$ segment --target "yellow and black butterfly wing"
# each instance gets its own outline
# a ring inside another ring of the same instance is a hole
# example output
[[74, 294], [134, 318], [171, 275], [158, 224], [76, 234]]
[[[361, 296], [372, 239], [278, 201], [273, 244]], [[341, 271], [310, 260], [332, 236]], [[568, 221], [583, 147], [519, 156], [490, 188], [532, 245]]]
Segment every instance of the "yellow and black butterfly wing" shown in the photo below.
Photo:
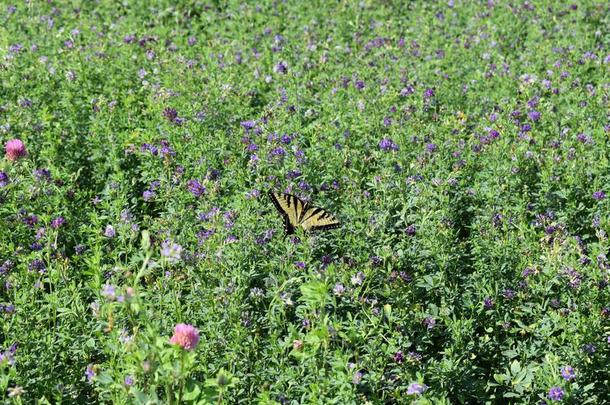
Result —
[[339, 220], [322, 208], [314, 207], [307, 207], [299, 223], [299, 224], [306, 232], [312, 231], [334, 229], [340, 227], [341, 225]]
[[270, 191], [268, 194], [275, 207], [283, 217], [285, 227], [287, 234], [293, 234], [295, 229], [299, 224], [303, 215], [306, 210], [307, 204], [293, 195], [281, 193], [275, 193]]

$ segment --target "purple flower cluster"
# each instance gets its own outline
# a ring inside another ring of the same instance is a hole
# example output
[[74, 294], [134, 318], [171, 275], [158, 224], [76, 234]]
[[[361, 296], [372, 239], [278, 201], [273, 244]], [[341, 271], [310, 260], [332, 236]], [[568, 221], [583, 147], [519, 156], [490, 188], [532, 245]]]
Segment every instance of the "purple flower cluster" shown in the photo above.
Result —
[[198, 198], [205, 194], [206, 192], [206, 187], [201, 184], [199, 180], [195, 179], [192, 179], [187, 182], [187, 186], [188, 190], [194, 197]]
[[385, 138], [380, 141], [378, 145], [380, 149], [386, 152], [393, 151], [397, 151], [399, 150], [399, 146], [392, 141], [392, 140], [388, 138]]

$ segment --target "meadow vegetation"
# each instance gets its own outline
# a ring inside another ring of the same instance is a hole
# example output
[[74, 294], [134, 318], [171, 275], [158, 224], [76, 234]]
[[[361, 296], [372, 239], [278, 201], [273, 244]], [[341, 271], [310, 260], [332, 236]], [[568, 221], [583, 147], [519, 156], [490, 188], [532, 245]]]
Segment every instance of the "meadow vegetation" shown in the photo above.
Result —
[[[609, 200], [610, 10], [607, 1], [303, 1], [49, 1], [5, 1], [0, 7], [0, 304], [0, 398], [7, 403], [259, 403], [263, 404], [348, 403], [610, 403], [610, 319]], [[270, 190], [291, 193], [328, 210], [342, 221], [341, 229], [285, 236], [281, 219], [266, 194]]]

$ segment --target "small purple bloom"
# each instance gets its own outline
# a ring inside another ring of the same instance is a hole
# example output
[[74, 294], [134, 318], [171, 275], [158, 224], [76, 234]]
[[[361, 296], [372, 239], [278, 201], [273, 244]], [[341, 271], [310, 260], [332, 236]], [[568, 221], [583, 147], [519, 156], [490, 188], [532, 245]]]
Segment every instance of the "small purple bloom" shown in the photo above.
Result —
[[416, 226], [412, 224], [408, 226], [405, 231], [409, 236], [414, 236], [416, 233]]
[[483, 302], [485, 309], [490, 309], [493, 307], [494, 303], [491, 297], [485, 297], [483, 301]]
[[400, 95], [401, 97], [405, 97], [409, 95], [414, 93], [414, 88], [411, 86], [407, 86], [400, 91]]
[[576, 376], [574, 369], [570, 366], [564, 366], [561, 370], [561, 375], [565, 380], [569, 381], [573, 380]]
[[101, 295], [105, 296], [107, 299], [111, 300], [115, 299], [116, 295], [116, 289], [113, 285], [106, 284], [105, 286], [104, 284], [102, 291], [101, 290]]
[[197, 197], [197, 198], [202, 196], [206, 191], [206, 187], [201, 184], [198, 179], [192, 179], [187, 182], [187, 186], [189, 191], [193, 196]]
[[251, 120], [247, 120], [249, 121], [243, 121], [241, 122], [241, 126], [243, 127], [246, 132], [250, 132], [252, 130], [256, 127], [256, 122]]
[[116, 232], [113, 226], [109, 224], [110, 225], [107, 225], [104, 232], [104, 236], [105, 236], [108, 238], [112, 238], [116, 236]]
[[51, 227], [55, 229], [57, 229], [62, 226], [65, 225], [66, 222], [64, 218], [60, 216], [55, 218], [54, 218], [51, 223]]
[[534, 110], [529, 112], [528, 111], [528, 116], [530, 120], [535, 122], [539, 120], [541, 116], [540, 112]]
[[363, 272], [358, 272], [355, 276], [351, 277], [351, 281], [353, 285], [362, 285], [363, 282], [365, 278], [365, 276]]
[[345, 288], [343, 284], [339, 283], [337, 283], [333, 288], [333, 293], [338, 296], [343, 294], [345, 292]]
[[124, 380], [124, 384], [129, 387], [132, 386], [133, 386], [134, 382], [133, 376], [127, 375]]
[[285, 61], [280, 61], [274, 68], [274, 70], [276, 73], [285, 74], [288, 72], [288, 66]]
[[174, 123], [178, 117], [178, 113], [176, 109], [170, 107], [166, 107], [163, 111], [163, 116], [170, 122]]
[[394, 361], [399, 364], [401, 364], [404, 360], [404, 356], [402, 352], [400, 350], [396, 352], [394, 356]]
[[181, 257], [182, 248], [179, 244], [172, 242], [166, 239], [161, 245], [161, 255], [166, 258], [171, 263], [175, 263], [179, 261]]
[[392, 151], [397, 151], [399, 150], [399, 146], [395, 144], [392, 140], [388, 138], [385, 138], [380, 141], [378, 145], [380, 149], [387, 152]]
[[263, 234], [258, 237], [257, 237], [255, 242], [260, 245], [263, 245], [269, 243], [272, 239], [275, 232], [273, 229], [268, 229], [270, 230], [266, 230]]
[[41, 274], [45, 273], [47, 271], [47, 267], [42, 260], [38, 259], [33, 259], [28, 266], [28, 270], [32, 272], [36, 271]]
[[153, 191], [149, 190], [147, 190], [143, 192], [142, 196], [144, 200], [145, 201], [147, 202], [155, 198], [156, 196], [156, 195]]
[[601, 191], [597, 191], [593, 193], [593, 199], [598, 200], [598, 201], [606, 198], [606, 196], [605, 192]]
[[4, 171], [0, 171], [0, 188], [5, 187], [7, 186], [10, 181], [8, 175]]
[[277, 156], [282, 157], [286, 155], [286, 153], [285, 149], [281, 147], [278, 147], [270, 151], [270, 156], [272, 157]]
[[555, 386], [550, 389], [548, 394], [548, 398], [554, 401], [561, 401], [564, 395], [564, 392], [561, 387]]
[[420, 395], [424, 392], [425, 392], [428, 387], [426, 385], [415, 382], [409, 385], [407, 391], [407, 395]]
[[86, 378], [87, 376], [87, 380], [90, 384], [91, 383], [93, 382], [93, 378], [96, 376], [96, 372], [92, 364], [90, 364], [86, 367], [85, 374]]

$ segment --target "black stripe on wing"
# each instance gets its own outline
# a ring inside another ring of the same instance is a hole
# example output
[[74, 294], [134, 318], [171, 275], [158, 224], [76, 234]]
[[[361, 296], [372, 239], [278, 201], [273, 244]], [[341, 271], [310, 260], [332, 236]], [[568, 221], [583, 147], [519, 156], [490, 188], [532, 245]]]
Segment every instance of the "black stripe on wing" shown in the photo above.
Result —
[[319, 231], [327, 230], [336, 229], [341, 227], [341, 223], [338, 222], [333, 224], [320, 225], [316, 225], [312, 226], [311, 230], [312, 232]]
[[[277, 199], [275, 194], [271, 190], [267, 194], [277, 210], [283, 218], [285, 230], [288, 235], [293, 234], [295, 230], [294, 226], [290, 222], [289, 215], [283, 208], [280, 203]], [[289, 195], [285, 195], [289, 198], [286, 199], [289, 209], [293, 200], [289, 197], [296, 198], [296, 197]]]

